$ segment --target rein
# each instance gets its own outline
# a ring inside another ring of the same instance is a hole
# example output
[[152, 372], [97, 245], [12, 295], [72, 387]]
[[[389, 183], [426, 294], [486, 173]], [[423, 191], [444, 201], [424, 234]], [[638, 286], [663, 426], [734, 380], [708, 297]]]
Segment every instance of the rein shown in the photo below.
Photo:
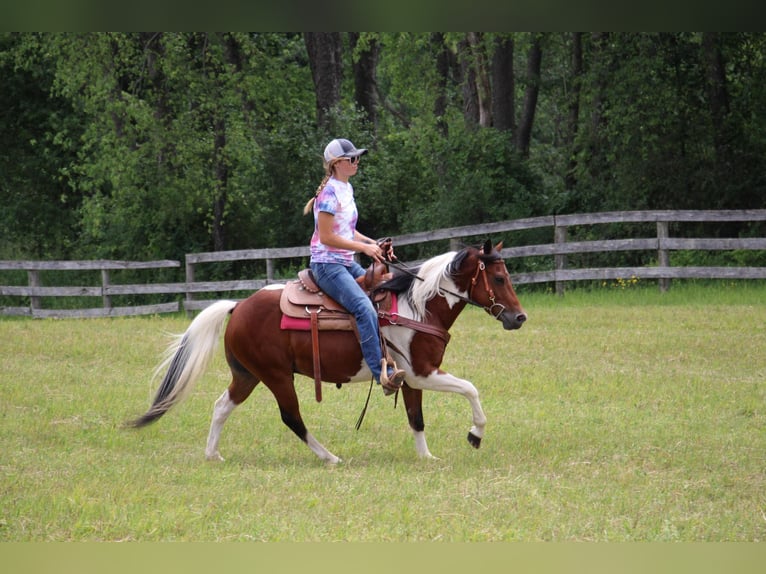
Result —
[[[471, 285], [467, 297], [447, 289], [439, 288], [439, 294], [447, 293], [466, 303], [483, 309], [495, 319], [499, 319], [500, 315], [505, 311], [505, 306], [496, 302], [494, 292], [490, 286], [486, 272], [486, 266], [483, 261], [479, 261], [476, 272], [471, 281]], [[481, 305], [470, 298], [476, 284], [480, 275], [482, 276], [485, 289], [492, 304], [488, 306]], [[425, 280], [405, 266], [396, 262], [388, 260], [387, 264], [406, 274], [411, 276], [421, 281]], [[493, 310], [498, 307], [500, 311], [494, 312]]]

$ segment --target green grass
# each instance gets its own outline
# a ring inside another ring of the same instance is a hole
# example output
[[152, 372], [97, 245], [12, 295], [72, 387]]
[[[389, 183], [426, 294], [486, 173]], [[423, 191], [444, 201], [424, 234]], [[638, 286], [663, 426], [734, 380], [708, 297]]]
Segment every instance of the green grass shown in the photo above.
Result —
[[470, 449], [465, 437], [470, 426], [470, 409], [462, 396], [425, 393], [426, 436], [437, 461], [417, 460], [403, 409], [376, 389], [360, 432], [354, 429], [368, 386], [326, 387], [322, 404], [315, 403], [310, 379], [298, 379], [303, 415], [312, 433], [345, 462], [328, 468], [282, 424], [272, 395], [262, 386], [230, 417], [220, 443], [225, 463], [206, 463], [203, 452], [213, 403], [229, 382], [221, 351], [188, 401], [153, 425], [140, 431], [123, 429], [122, 422], [144, 412], [156, 390], [149, 377], [171, 333], [181, 332], [189, 325], [185, 316], [75, 320], [0, 320], [0, 430], [4, 448], [0, 461], [0, 541], [194, 540], [343, 541], [763, 541], [766, 537], [766, 287], [759, 283], [674, 285], [670, 292], [633, 285], [569, 291], [565, 297], [518, 291], [531, 319], [520, 331], [506, 332], [482, 311], [467, 309], [455, 325], [444, 367], [477, 385], [489, 421], [481, 450]]

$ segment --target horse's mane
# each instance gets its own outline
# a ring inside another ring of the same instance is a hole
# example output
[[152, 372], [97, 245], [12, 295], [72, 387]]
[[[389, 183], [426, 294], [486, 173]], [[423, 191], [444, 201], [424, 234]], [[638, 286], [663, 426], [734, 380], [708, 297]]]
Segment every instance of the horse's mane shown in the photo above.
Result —
[[383, 284], [381, 288], [406, 296], [415, 315], [414, 320], [424, 320], [426, 313], [425, 304], [438, 294], [442, 278], [449, 276], [453, 261], [457, 257], [456, 252], [448, 252], [425, 261], [419, 266], [410, 268], [406, 271], [394, 270], [394, 276]]
[[383, 284], [381, 288], [400, 294], [405, 294], [415, 315], [414, 320], [424, 320], [426, 315], [426, 303], [440, 293], [442, 279], [448, 279], [458, 274], [463, 262], [472, 250], [487, 249], [488, 253], [481, 252], [479, 256], [486, 264], [502, 258], [498, 252], [491, 248], [491, 244], [487, 243], [483, 246], [465, 246], [458, 252], [453, 251], [442, 254], [425, 261], [420, 266], [411, 268], [406, 271], [395, 270], [394, 276]]
[[417, 320], [424, 320], [426, 313], [426, 304], [429, 300], [438, 295], [440, 290], [441, 280], [449, 276], [449, 270], [452, 262], [456, 256], [456, 252], [448, 252], [432, 258], [424, 262], [420, 267], [419, 275], [423, 280], [416, 280], [409, 291], [408, 296]]

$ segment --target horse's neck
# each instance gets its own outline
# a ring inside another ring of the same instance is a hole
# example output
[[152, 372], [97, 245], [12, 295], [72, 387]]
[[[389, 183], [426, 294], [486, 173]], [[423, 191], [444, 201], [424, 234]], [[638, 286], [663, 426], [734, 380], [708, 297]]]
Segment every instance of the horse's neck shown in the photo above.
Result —
[[438, 325], [447, 331], [451, 328], [457, 318], [465, 307], [466, 303], [460, 300], [450, 308], [449, 304], [444, 297], [439, 296], [432, 299], [426, 304], [427, 314], [426, 322], [434, 322], [438, 321]]

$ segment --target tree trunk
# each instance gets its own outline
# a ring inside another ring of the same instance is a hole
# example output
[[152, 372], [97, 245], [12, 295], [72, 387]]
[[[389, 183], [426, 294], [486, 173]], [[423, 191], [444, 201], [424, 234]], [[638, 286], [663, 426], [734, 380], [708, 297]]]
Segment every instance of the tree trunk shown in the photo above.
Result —
[[342, 77], [342, 46], [340, 32], [305, 32], [304, 38], [316, 94], [317, 124], [328, 128], [330, 118], [329, 113], [340, 101], [340, 89]]
[[[379, 53], [379, 45], [376, 40], [371, 38], [366, 49], [362, 50], [354, 60], [352, 66], [354, 78], [355, 94], [355, 101], [365, 112], [374, 130], [377, 126], [376, 79], [376, 71]], [[351, 50], [355, 53], [360, 35], [360, 32], [349, 32]]]
[[513, 133], [516, 129], [515, 114], [515, 84], [513, 59], [514, 53], [514, 41], [512, 37], [505, 37], [497, 36], [495, 40], [495, 48], [492, 60], [492, 111], [493, 125], [496, 129]]
[[[115, 82], [111, 90], [110, 99], [112, 103], [123, 101], [123, 94], [129, 91], [129, 87], [126, 83], [126, 78], [121, 76], [115, 77]], [[117, 113], [113, 105], [110, 114], [117, 139], [122, 139], [125, 135], [125, 121], [124, 114]], [[120, 45], [112, 38], [109, 39], [111, 55], [111, 62], [105, 64], [104, 75], [115, 73], [111, 68], [115, 67], [114, 61], [118, 61], [120, 54]]]
[[450, 51], [444, 41], [444, 35], [440, 32], [436, 32], [431, 34], [431, 42], [436, 52], [437, 92], [434, 101], [434, 114], [438, 131], [446, 138], [448, 135], [448, 125], [444, 118], [446, 114], [448, 105], [447, 90], [449, 84], [450, 66]]
[[212, 231], [213, 247], [214, 251], [221, 251], [225, 249], [226, 245], [226, 238], [224, 222], [224, 215], [227, 201], [228, 171], [226, 159], [226, 127], [225, 120], [221, 118], [217, 118], [214, 123], [214, 151], [215, 173], [215, 185], [216, 191], [213, 206], [213, 220]]
[[608, 81], [608, 75], [610, 72], [610, 65], [607, 60], [606, 49], [609, 39], [609, 32], [594, 32], [591, 37], [592, 48], [591, 67], [594, 71], [594, 78], [593, 82], [594, 86], [593, 108], [591, 114], [591, 141], [596, 141], [600, 136], [601, 130], [604, 126], [605, 122], [603, 111], [605, 103], [605, 94]]
[[486, 51], [483, 41], [483, 34], [479, 32], [468, 32], [467, 37], [472, 56], [472, 63], [475, 70], [475, 75], [477, 98], [479, 121], [479, 125], [483, 127], [490, 127], [492, 124], [492, 93], [490, 79], [490, 73]]
[[720, 47], [720, 32], [704, 32], [702, 36], [702, 43], [706, 69], [708, 102], [713, 128], [713, 137], [717, 160], [723, 159], [726, 154], [727, 131], [726, 118], [729, 112], [729, 102], [724, 59]]
[[[147, 80], [153, 94], [151, 101], [153, 105], [153, 117], [157, 124], [167, 128], [171, 120], [171, 114], [170, 96], [167, 78], [160, 64], [166, 56], [164, 32], [152, 32], [150, 33], [140, 33], [139, 38], [143, 50]], [[156, 159], [158, 165], [163, 165], [167, 159], [174, 156], [177, 143], [166, 139], [158, 149]]]
[[540, 84], [540, 75], [542, 54], [541, 43], [541, 34], [533, 34], [532, 43], [528, 54], [527, 67], [527, 84], [522, 113], [520, 118], [519, 125], [516, 135], [516, 147], [524, 157], [528, 157], [534, 119]]
[[571, 67], [571, 91], [569, 95], [569, 113], [566, 145], [568, 149], [569, 157], [565, 179], [565, 189], [572, 190], [576, 187], [577, 181], [576, 176], [578, 151], [577, 136], [579, 120], [580, 98], [583, 68], [582, 41], [582, 32], [574, 32], [572, 36]]
[[[227, 33], [224, 38], [225, 56], [226, 62], [231, 66], [238, 75], [242, 74], [246, 66], [246, 58], [241, 40], [234, 33]], [[241, 97], [243, 114], [249, 124], [253, 125], [257, 122], [254, 117], [256, 110], [256, 105], [252, 98], [242, 86], [238, 86], [237, 91]]]
[[467, 36], [458, 43], [458, 56], [460, 76], [459, 81], [461, 88], [463, 103], [463, 113], [465, 121], [469, 128], [473, 128], [479, 124], [479, 102], [476, 81], [476, 72], [475, 67], [472, 63], [473, 58], [471, 48]]

